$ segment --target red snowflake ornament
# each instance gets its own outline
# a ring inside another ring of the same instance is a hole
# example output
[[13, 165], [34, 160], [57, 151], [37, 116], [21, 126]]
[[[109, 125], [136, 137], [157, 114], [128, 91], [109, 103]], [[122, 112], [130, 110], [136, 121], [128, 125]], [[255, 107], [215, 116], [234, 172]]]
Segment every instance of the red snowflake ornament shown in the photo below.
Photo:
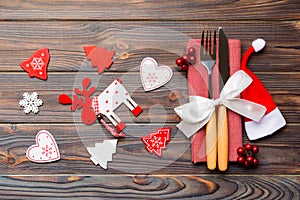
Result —
[[85, 46], [87, 47], [83, 47], [86, 53], [87, 59], [91, 61], [92, 67], [97, 67], [98, 69], [98, 74], [100, 74], [106, 69], [110, 68], [113, 62], [112, 59], [114, 55], [115, 51], [114, 50], [108, 51], [107, 52], [106, 48], [100, 48], [96, 46]]
[[48, 76], [47, 73], [47, 69], [50, 57], [48, 48], [44, 48], [38, 50], [28, 59], [20, 63], [21, 68], [27, 72], [30, 78], [35, 77], [36, 77], [42, 80], [47, 80]]
[[142, 140], [145, 144], [145, 149], [150, 153], [154, 153], [159, 156], [162, 156], [162, 150], [166, 148], [166, 143], [170, 141], [170, 137], [171, 127], [168, 127], [164, 128], [157, 129], [157, 131], [155, 132], [149, 132], [150, 136], [146, 136], [142, 137]]

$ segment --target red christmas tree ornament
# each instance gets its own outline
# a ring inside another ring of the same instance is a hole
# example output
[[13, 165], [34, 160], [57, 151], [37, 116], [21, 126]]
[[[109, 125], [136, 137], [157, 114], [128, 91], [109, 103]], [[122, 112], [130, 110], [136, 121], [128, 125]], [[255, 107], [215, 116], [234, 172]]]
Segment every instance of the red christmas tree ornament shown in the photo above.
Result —
[[92, 67], [97, 67], [98, 69], [98, 74], [100, 74], [106, 69], [110, 68], [113, 62], [112, 59], [115, 53], [115, 50], [107, 51], [106, 48], [100, 48], [96, 46], [85, 46], [87, 47], [83, 47], [85, 51], [87, 58], [87, 59], [91, 61]]
[[150, 153], [154, 153], [159, 156], [162, 156], [162, 150], [166, 148], [166, 143], [170, 141], [170, 137], [171, 127], [167, 127], [165, 128], [156, 129], [158, 130], [155, 132], [151, 132], [150, 131], [149, 136], [146, 136], [142, 137], [142, 140], [145, 144], [145, 149]]
[[34, 53], [30, 58], [20, 63], [21, 68], [26, 71], [31, 78], [36, 77], [42, 80], [47, 80], [48, 76], [47, 73], [47, 69], [50, 57], [48, 48], [44, 48], [36, 51]]

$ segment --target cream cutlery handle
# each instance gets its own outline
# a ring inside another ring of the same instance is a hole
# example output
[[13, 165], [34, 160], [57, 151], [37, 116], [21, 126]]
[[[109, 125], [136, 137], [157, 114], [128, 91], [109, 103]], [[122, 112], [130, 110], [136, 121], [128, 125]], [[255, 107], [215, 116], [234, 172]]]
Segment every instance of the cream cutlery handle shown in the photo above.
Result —
[[206, 126], [206, 149], [207, 163], [207, 167], [209, 170], [213, 170], [216, 168], [217, 156], [217, 138], [216, 115], [215, 110]]
[[227, 110], [225, 106], [221, 105], [218, 110], [218, 153], [218, 167], [220, 171], [226, 171], [228, 167], [228, 127], [227, 114]]

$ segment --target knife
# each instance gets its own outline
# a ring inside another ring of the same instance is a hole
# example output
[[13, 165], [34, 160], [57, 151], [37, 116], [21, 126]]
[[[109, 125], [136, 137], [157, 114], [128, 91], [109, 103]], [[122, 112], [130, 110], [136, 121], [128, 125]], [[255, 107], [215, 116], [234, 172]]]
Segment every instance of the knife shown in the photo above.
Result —
[[[218, 167], [220, 171], [226, 171], [228, 166], [228, 129], [227, 114], [227, 110], [225, 106], [221, 105], [220, 104], [218, 111]], [[228, 40], [222, 28], [220, 26], [218, 31], [219, 33], [219, 47], [218, 52], [219, 58], [218, 60], [220, 77], [219, 80], [219, 84], [220, 92], [230, 76], [229, 54], [229, 51]]]

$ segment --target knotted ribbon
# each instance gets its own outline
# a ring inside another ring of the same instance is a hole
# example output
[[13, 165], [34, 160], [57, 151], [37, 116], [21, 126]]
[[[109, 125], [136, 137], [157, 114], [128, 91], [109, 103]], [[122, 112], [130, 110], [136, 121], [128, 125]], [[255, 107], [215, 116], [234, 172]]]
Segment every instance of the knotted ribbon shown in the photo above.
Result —
[[181, 117], [182, 121], [177, 126], [185, 135], [186, 137], [190, 137], [205, 125], [209, 120], [214, 111], [217, 105], [224, 105], [229, 109], [237, 113], [254, 121], [259, 122], [262, 118], [266, 112], [266, 108], [259, 104], [249, 101], [242, 99], [236, 97], [252, 83], [251, 77], [247, 75], [243, 70], [239, 70], [230, 77], [227, 82], [224, 86], [222, 90], [218, 99], [209, 99], [204, 97], [198, 96], [190, 96], [189, 99], [190, 102], [181, 106], [174, 108], [175, 112]]

